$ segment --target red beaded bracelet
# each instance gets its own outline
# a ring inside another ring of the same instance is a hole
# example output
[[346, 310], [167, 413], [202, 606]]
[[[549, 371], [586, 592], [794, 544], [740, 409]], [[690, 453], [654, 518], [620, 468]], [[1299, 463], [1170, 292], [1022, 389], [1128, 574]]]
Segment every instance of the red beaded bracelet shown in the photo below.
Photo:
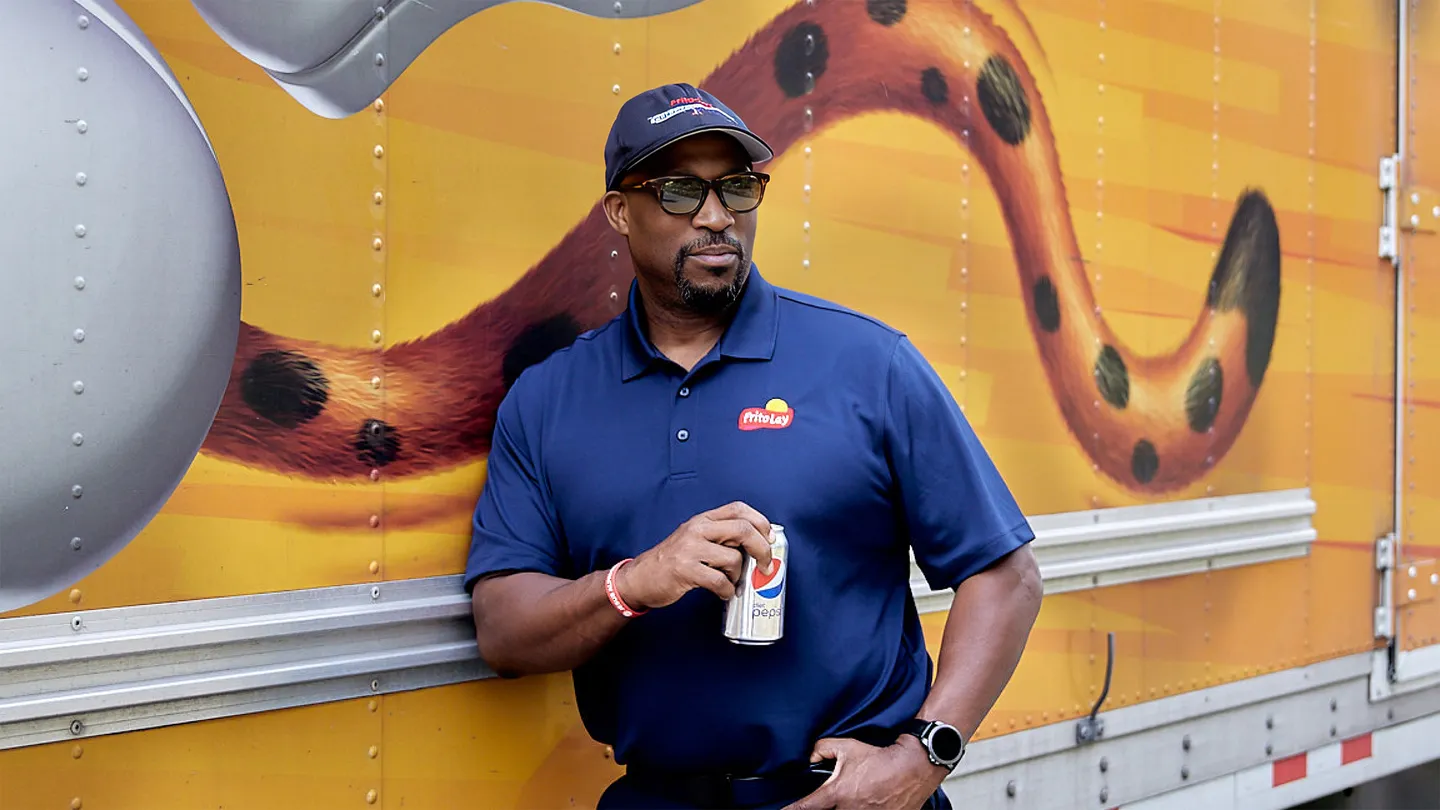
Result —
[[649, 610], [638, 610], [630, 608], [619, 595], [614, 582], [616, 574], [620, 567], [627, 563], [631, 562], [633, 558], [627, 558], [620, 561], [610, 568], [605, 581], [605, 590], [610, 602], [621, 615], [627, 618], [642, 615]]

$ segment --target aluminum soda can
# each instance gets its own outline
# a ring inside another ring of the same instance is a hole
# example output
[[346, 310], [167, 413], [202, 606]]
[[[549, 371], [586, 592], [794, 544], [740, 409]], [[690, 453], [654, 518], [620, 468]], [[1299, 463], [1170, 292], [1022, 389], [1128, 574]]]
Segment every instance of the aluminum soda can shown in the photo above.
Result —
[[768, 576], [761, 571], [755, 558], [746, 553], [741, 577], [733, 597], [727, 602], [724, 621], [724, 636], [733, 642], [744, 645], [766, 645], [776, 643], [783, 635], [785, 596], [788, 573], [788, 542], [783, 525], [772, 524], [769, 540], [774, 566]]

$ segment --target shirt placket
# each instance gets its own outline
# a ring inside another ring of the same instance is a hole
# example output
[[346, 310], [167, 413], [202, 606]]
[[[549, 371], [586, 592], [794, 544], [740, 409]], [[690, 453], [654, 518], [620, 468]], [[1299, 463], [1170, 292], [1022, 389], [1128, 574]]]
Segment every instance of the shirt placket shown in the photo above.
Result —
[[672, 477], [693, 475], [697, 473], [697, 457], [696, 446], [698, 438], [696, 395], [692, 381], [681, 381], [674, 390], [669, 428], [670, 460], [670, 473]]

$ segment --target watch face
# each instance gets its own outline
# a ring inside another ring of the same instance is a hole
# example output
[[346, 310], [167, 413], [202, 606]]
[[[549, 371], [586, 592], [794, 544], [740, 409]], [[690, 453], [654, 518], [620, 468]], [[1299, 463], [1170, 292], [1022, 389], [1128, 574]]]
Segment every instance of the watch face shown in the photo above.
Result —
[[930, 739], [931, 747], [937, 758], [947, 762], [954, 761], [960, 757], [963, 749], [963, 740], [958, 730], [947, 726], [935, 726]]

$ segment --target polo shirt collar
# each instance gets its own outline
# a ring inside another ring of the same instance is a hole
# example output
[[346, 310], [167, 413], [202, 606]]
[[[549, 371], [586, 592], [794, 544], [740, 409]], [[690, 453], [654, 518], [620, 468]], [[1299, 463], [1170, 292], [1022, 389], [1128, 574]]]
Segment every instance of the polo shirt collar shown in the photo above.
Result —
[[[772, 360], [778, 329], [778, 304], [776, 289], [762, 277], [753, 262], [735, 314], [720, 340], [718, 345], [702, 363], [712, 359], [718, 349], [719, 356], [738, 359]], [[642, 375], [654, 364], [667, 361], [645, 334], [643, 323], [643, 303], [636, 280], [631, 282], [626, 313], [625, 345], [622, 354], [622, 380], [628, 381]]]

